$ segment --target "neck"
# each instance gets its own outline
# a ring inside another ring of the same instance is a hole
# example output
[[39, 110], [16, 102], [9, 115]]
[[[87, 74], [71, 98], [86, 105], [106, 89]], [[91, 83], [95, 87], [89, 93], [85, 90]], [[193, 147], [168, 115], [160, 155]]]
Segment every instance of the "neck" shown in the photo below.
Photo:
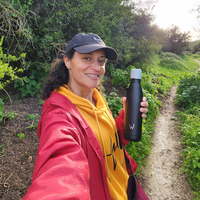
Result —
[[69, 85], [67, 85], [70, 90], [75, 94], [90, 101], [94, 106], [96, 106], [96, 102], [93, 98], [93, 93], [94, 89], [88, 89], [87, 91], [83, 90], [85, 91], [78, 90], [76, 87], [72, 87]]

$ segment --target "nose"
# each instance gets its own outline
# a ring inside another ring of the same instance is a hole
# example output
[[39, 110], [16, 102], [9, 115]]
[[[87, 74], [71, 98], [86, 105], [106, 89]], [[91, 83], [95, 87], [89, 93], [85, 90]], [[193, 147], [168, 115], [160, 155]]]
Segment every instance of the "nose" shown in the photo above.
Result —
[[97, 60], [93, 63], [91, 68], [95, 70], [96, 71], [100, 71], [100, 64], [98, 60]]

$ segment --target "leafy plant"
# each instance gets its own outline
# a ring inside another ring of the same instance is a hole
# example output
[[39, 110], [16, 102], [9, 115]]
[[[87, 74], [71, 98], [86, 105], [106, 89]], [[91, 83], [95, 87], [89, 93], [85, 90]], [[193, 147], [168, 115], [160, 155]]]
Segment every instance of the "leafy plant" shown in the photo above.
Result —
[[26, 118], [26, 122], [27, 121], [31, 120], [32, 122], [32, 124], [27, 128], [35, 130], [37, 127], [38, 121], [39, 123], [40, 115], [36, 114], [38, 115], [30, 114], [28, 113]]
[[0, 122], [1, 122], [4, 116], [4, 111], [3, 113], [4, 108], [4, 104], [1, 98], [0, 99]]
[[182, 153], [183, 153], [183, 161], [184, 159], [182, 170], [187, 174], [188, 178], [189, 181], [194, 190], [197, 197], [200, 197], [200, 152], [199, 148], [200, 144], [200, 113], [199, 108], [194, 107], [195, 112], [192, 112], [192, 108], [190, 108], [190, 112], [195, 114], [188, 114], [187, 110], [183, 112], [176, 112], [178, 116], [181, 123], [182, 142], [183, 142], [184, 147], [185, 147]]
[[3, 149], [4, 145], [3, 143], [1, 146], [0, 144], [1, 153], [0, 154], [3, 155], [4, 155], [5, 150]]
[[[14, 87], [20, 90], [21, 91], [21, 95], [22, 97], [31, 96], [31, 97], [35, 96], [41, 87], [41, 83], [42, 75], [44, 75], [44, 74], [41, 69], [40, 71], [39, 69], [37, 70], [32, 70], [31, 75], [31, 76], [24, 78], [24, 81], [19, 80], [21, 79], [16, 79], [14, 82]], [[40, 77], [39, 75], [40, 73]]]
[[[24, 72], [22, 68], [17, 68], [17, 67], [13, 69], [9, 64], [12, 60], [13, 61], [15, 62], [21, 59], [24, 59], [26, 55], [27, 54], [23, 53], [18, 57], [10, 55], [7, 56], [7, 55], [3, 53], [2, 46], [4, 37], [2, 37], [0, 41], [0, 90], [4, 88], [5, 86], [13, 81], [19, 77], [15, 74], [18, 73]], [[8, 78], [9, 77], [11, 78]]]
[[119, 98], [117, 94], [115, 92], [111, 92], [108, 96], [106, 95], [104, 95], [105, 98], [108, 104], [109, 108], [110, 108], [112, 113], [113, 113], [114, 118], [116, 118], [121, 110], [122, 110], [122, 103], [121, 98]]
[[122, 85], [126, 87], [128, 87], [130, 83], [130, 72], [133, 67], [129, 68], [124, 69], [126, 70], [119, 69], [117, 69], [111, 68], [110, 71], [111, 71], [112, 83], [113, 84], [117, 86], [121, 86]]
[[15, 116], [15, 113], [10, 111], [7, 111], [7, 113], [5, 117], [11, 120], [13, 120]]
[[24, 133], [21, 132], [17, 134], [18, 137], [23, 140], [25, 137]]
[[189, 74], [189, 73], [184, 74], [179, 83], [178, 86], [176, 93], [178, 94], [176, 103], [184, 108], [186, 108], [193, 107], [196, 103], [200, 104], [200, 71], [199, 71], [196, 73]]

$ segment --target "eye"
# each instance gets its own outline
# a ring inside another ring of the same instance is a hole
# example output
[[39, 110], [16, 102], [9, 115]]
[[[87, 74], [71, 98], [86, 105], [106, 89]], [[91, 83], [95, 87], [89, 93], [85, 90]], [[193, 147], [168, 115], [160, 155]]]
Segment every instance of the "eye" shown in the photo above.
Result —
[[85, 60], [89, 61], [92, 60], [88, 57], [84, 57]]
[[100, 60], [98, 61], [100, 64], [104, 64], [105, 62], [105, 60]]

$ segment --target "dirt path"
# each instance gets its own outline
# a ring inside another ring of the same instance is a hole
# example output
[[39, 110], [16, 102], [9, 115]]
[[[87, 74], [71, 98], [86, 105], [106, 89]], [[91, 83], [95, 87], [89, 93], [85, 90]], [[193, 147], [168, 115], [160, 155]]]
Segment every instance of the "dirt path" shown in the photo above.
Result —
[[147, 158], [148, 165], [144, 169], [143, 179], [142, 177], [141, 183], [146, 193], [151, 200], [190, 200], [194, 198], [194, 196], [191, 191], [188, 182], [186, 181], [184, 173], [178, 171], [181, 165], [182, 160], [181, 153], [182, 148], [181, 141], [181, 136], [180, 132], [176, 130], [176, 122], [174, 113], [177, 109], [174, 104], [174, 101], [176, 97], [175, 91], [177, 86], [174, 86], [169, 92], [165, 99], [163, 103], [164, 107], [160, 109], [158, 118], [156, 120], [155, 130], [154, 135], [152, 139], [153, 142], [151, 152], [152, 150], [152, 154]]

